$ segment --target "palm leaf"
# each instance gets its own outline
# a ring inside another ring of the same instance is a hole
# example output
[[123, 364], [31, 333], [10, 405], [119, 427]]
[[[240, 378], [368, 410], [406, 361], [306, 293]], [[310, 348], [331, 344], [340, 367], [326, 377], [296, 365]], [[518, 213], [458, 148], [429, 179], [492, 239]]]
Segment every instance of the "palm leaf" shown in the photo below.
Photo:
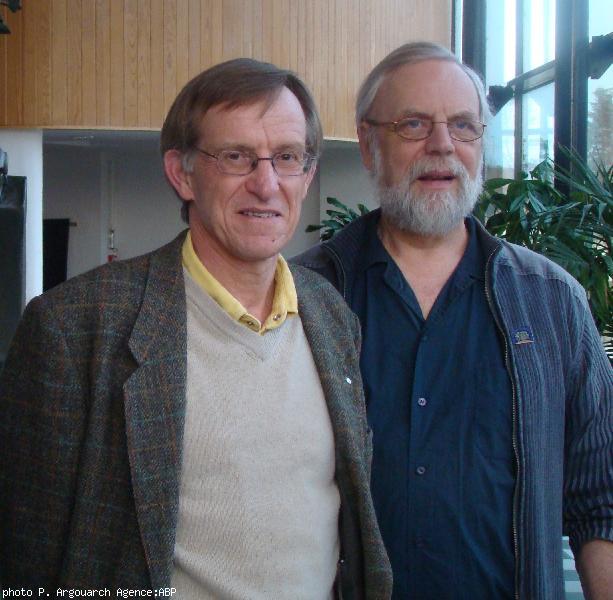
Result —
[[357, 206], [359, 213], [344, 204], [336, 198], [332, 197], [327, 197], [325, 202], [335, 208], [328, 209], [325, 211], [328, 218], [322, 220], [319, 224], [313, 225], [308, 225], [305, 230], [307, 232], [320, 231], [320, 240], [323, 241], [329, 239], [348, 224], [363, 215], [367, 214], [369, 210], [364, 204], [358, 204]]
[[[605, 345], [609, 356], [613, 362], [613, 309], [612, 304], [613, 257], [613, 166], [597, 165], [594, 171], [574, 151], [562, 149], [570, 164], [570, 170], [557, 169], [551, 160], [543, 161], [528, 174], [523, 172], [515, 181], [496, 178], [485, 182], [484, 191], [475, 209], [475, 213], [491, 233], [540, 252], [564, 267], [585, 287], [593, 314], [601, 335], [607, 337]], [[553, 185], [554, 177], [570, 189], [568, 195], [564, 195]]]

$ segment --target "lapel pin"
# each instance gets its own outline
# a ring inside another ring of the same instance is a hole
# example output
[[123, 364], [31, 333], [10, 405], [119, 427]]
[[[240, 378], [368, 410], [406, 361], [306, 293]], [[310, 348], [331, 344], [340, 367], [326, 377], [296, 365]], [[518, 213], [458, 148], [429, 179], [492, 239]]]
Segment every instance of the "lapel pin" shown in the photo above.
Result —
[[523, 327], [516, 330], [512, 333], [513, 345], [519, 345], [530, 344], [535, 342], [533, 334], [529, 327]]

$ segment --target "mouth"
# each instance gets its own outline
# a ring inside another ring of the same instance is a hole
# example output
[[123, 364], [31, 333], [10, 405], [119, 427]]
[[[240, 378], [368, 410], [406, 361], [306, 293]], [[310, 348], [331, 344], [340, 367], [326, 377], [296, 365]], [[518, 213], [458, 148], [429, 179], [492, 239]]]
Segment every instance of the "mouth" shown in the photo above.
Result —
[[419, 175], [415, 180], [423, 189], [434, 192], [441, 191], [448, 191], [455, 185], [457, 178], [450, 170], [432, 170]]
[[276, 211], [251, 209], [240, 210], [239, 213], [244, 216], [257, 218], [262, 219], [267, 219], [271, 218], [280, 217], [282, 214]]
[[419, 181], [434, 182], [447, 182], [455, 180], [455, 175], [450, 172], [446, 172], [432, 171], [434, 172], [429, 172], [422, 175], [417, 178]]

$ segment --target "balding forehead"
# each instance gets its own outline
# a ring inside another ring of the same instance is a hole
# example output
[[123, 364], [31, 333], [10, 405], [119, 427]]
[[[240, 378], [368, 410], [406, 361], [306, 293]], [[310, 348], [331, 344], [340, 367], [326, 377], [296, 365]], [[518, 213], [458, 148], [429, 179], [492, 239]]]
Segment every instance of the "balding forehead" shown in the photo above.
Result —
[[[399, 117], [401, 113], [411, 110], [426, 112], [442, 110], [449, 114], [470, 112], [479, 118], [482, 113], [480, 100], [475, 84], [461, 66], [452, 61], [437, 59], [430, 59], [407, 65], [402, 65], [386, 75], [375, 97], [369, 113], [372, 117], [390, 119]], [[394, 115], [380, 115], [381, 111], [393, 111]]]

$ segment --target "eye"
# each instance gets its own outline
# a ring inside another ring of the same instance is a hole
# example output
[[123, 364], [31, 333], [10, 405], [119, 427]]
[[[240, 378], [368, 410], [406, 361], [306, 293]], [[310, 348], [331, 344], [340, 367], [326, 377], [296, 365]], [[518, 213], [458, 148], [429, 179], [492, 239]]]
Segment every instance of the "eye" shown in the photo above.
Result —
[[222, 153], [222, 158], [229, 162], [234, 162], [241, 163], [249, 160], [249, 157], [243, 152], [236, 150], [227, 150]]
[[298, 152], [291, 151], [287, 151], [276, 154], [274, 158], [276, 162], [285, 163], [294, 163], [301, 162], [302, 159]]
[[452, 121], [451, 120], [450, 124], [455, 130], [460, 131], [473, 133], [477, 133], [477, 128], [474, 121], [467, 119], [456, 119]]
[[410, 117], [399, 122], [397, 127], [408, 130], [412, 130], [427, 129], [428, 125], [428, 121], [425, 119], [414, 117]]

